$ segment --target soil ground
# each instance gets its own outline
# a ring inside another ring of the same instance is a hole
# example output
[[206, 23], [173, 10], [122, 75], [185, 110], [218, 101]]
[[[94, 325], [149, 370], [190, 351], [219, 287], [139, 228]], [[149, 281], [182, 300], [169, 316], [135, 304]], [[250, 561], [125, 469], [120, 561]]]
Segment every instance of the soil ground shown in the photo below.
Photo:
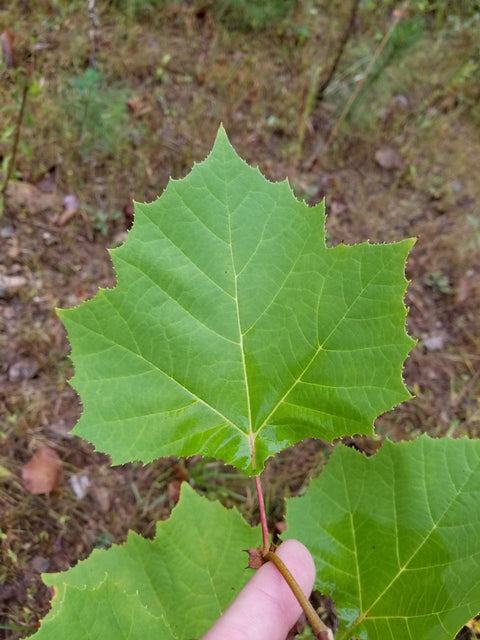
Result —
[[[477, 167], [480, 151], [478, 100], [480, 96], [478, 21], [466, 17], [433, 26], [425, 14], [419, 34], [414, 26], [371, 76], [329, 148], [326, 142], [354, 85], [353, 79], [372, 57], [376, 46], [375, 34], [388, 31], [389, 12], [359, 14], [339, 68], [321, 103], [309, 99], [316, 68], [325, 69], [347, 16], [344, 8], [301, 2], [287, 20], [258, 30], [216, 13], [212, 4], [166, 3], [164, 9], [142, 17], [108, 4], [68, 4], [39, 2], [33, 12], [21, 1], [0, 10], [0, 30], [8, 28], [16, 35], [15, 54], [29, 66], [42, 91], [28, 98], [29, 117], [22, 125], [16, 180], [9, 181], [0, 237], [0, 638], [16, 639], [31, 634], [48, 609], [50, 596], [40, 577], [40, 572], [64, 570], [95, 548], [124, 540], [129, 528], [151, 537], [157, 520], [167, 518], [176, 501], [180, 482], [187, 480], [210, 497], [238, 506], [249, 521], [257, 520], [251, 482], [213, 460], [161, 460], [147, 467], [135, 464], [111, 469], [108, 459], [69, 433], [81, 413], [79, 400], [66, 382], [72, 373], [68, 358], [69, 347], [55, 308], [70, 307], [94, 296], [99, 287], [112, 287], [116, 281], [106, 249], [122, 241], [131, 222], [131, 200], [149, 201], [161, 193], [170, 175], [179, 179], [209, 151], [221, 120], [239, 154], [274, 181], [289, 177], [296, 194], [313, 204], [326, 197], [330, 243], [384, 242], [418, 237], [408, 263], [408, 332], [419, 341], [405, 365], [405, 380], [415, 398], [376, 420], [376, 436], [356, 439], [352, 444], [372, 454], [386, 437], [398, 440], [427, 434], [478, 437], [480, 429], [480, 186]], [[331, 445], [307, 440], [270, 461], [263, 481], [272, 529], [281, 521], [285, 486], [294, 494], [322, 467]], [[31, 495], [22, 484], [21, 469], [41, 444], [53, 448], [60, 456], [63, 474], [58, 489], [46, 495]], [[87, 100], [77, 86], [85, 88], [87, 68], [102, 71]], [[77, 498], [71, 479], [87, 476], [89, 484], [85, 497]], [[18, 81], [11, 76], [1, 95], [18, 101]], [[125, 108], [106, 123], [101, 114], [116, 102]], [[471, 628], [462, 638], [477, 637]]]

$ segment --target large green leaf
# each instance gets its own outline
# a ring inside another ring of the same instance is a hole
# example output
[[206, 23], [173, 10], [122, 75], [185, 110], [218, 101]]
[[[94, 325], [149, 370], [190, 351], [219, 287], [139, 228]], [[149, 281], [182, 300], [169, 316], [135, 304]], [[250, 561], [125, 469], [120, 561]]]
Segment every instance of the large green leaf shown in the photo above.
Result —
[[183, 482], [181, 497], [169, 520], [158, 523], [156, 538], [151, 542], [131, 532], [126, 543], [106, 550], [95, 550], [87, 560], [79, 563], [67, 572], [43, 575], [44, 581], [55, 588], [56, 593], [51, 610], [34, 639], [42, 640], [50, 638], [121, 640], [129, 638], [156, 638], [160, 640], [186, 640], [203, 635], [229, 605], [252, 574], [245, 569], [248, 557], [242, 550], [257, 546], [261, 538], [260, 526], [254, 529], [247, 525], [236, 510], [227, 510], [219, 504], [198, 496], [187, 484]]
[[387, 442], [373, 458], [368, 458], [351, 449], [342, 446], [336, 449], [322, 475], [312, 483], [305, 497], [288, 500], [287, 514], [288, 530], [286, 537], [296, 538], [306, 544], [314, 556], [317, 570], [317, 588], [333, 598], [341, 621], [337, 640], [354, 637], [363, 640], [452, 640], [459, 628], [479, 611], [480, 601], [480, 441], [436, 439], [423, 437], [416, 441], [394, 445]]
[[413, 342], [405, 335], [404, 264], [412, 240], [392, 244], [325, 247], [323, 204], [311, 208], [295, 199], [287, 182], [272, 184], [237, 156], [221, 127], [211, 155], [180, 182], [171, 180], [162, 196], [154, 204], [136, 204], [135, 223], [125, 244], [111, 253], [119, 283], [75, 309], [59, 313], [69, 333], [76, 373], [72, 383], [80, 393], [85, 409], [75, 431], [112, 456], [114, 464], [137, 459], [147, 462], [162, 456], [201, 454], [217, 457], [250, 473], [259, 473], [267, 457], [308, 436], [330, 440], [341, 435], [371, 431], [376, 416], [409, 397], [401, 377], [401, 366]]

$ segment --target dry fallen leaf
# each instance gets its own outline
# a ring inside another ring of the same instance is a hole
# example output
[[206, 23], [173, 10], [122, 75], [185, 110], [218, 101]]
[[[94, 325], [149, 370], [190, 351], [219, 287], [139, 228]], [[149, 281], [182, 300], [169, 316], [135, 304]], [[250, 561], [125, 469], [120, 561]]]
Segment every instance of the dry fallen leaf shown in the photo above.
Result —
[[14, 57], [14, 53], [15, 37], [10, 29], [6, 28], [0, 35], [2, 57], [5, 61], [7, 68], [11, 68], [15, 66]]
[[134, 116], [139, 117], [144, 115], [148, 113], [152, 110], [150, 105], [146, 102], [146, 98], [143, 96], [134, 96], [127, 101], [127, 105], [130, 111]]
[[178, 503], [180, 497], [180, 493], [181, 481], [179, 480], [173, 480], [168, 483], [167, 488], [167, 494], [169, 502], [176, 504]]
[[48, 493], [57, 488], [62, 469], [62, 464], [57, 452], [47, 446], [41, 446], [30, 460], [22, 469], [22, 478], [25, 488], [30, 492], [37, 495]]

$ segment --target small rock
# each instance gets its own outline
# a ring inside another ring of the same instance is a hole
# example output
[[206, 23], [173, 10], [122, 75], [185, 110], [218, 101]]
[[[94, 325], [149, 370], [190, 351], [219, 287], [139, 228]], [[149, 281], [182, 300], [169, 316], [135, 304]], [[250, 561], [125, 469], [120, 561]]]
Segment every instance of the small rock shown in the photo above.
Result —
[[335, 216], [339, 215], [346, 211], [348, 207], [347, 206], [346, 204], [338, 200], [332, 200], [329, 205], [329, 211], [330, 215]]
[[5, 297], [9, 297], [15, 295], [21, 288], [27, 284], [27, 279], [22, 276], [13, 275], [13, 276], [4, 275], [0, 274], [0, 298]]
[[74, 194], [66, 194], [63, 199], [63, 203], [64, 211], [70, 210], [76, 212], [80, 209], [80, 204], [78, 199], [76, 195]]
[[123, 244], [126, 240], [128, 235], [128, 231], [121, 231], [117, 233], [116, 233], [114, 237], [113, 242], [115, 246], [119, 246]]
[[10, 239], [15, 237], [16, 233], [15, 227], [12, 226], [14, 225], [5, 225], [7, 226], [1, 228], [0, 231], [0, 238], [6, 239]]
[[379, 166], [385, 169], [390, 170], [399, 169], [403, 166], [403, 162], [399, 154], [393, 148], [389, 147], [385, 147], [378, 149], [375, 153], [375, 160]]
[[42, 573], [46, 572], [49, 568], [50, 564], [50, 560], [39, 555], [36, 555], [29, 563], [31, 568], [38, 573]]
[[39, 369], [39, 364], [34, 358], [26, 357], [19, 360], [10, 366], [8, 372], [8, 377], [11, 382], [18, 382], [28, 380], [34, 378]]
[[87, 475], [83, 474], [75, 474], [70, 477], [70, 484], [74, 493], [79, 500], [84, 498], [90, 485], [90, 481]]
[[437, 334], [426, 337], [422, 339], [422, 343], [428, 351], [438, 351], [443, 349], [445, 344], [445, 336], [441, 334]]
[[46, 231], [42, 233], [42, 238], [45, 244], [45, 245], [50, 246], [56, 243], [56, 238], [50, 232]]
[[58, 421], [50, 424], [49, 427], [50, 431], [51, 431], [62, 438], [67, 439], [65, 440], [70, 440], [74, 438], [73, 434], [71, 432], [72, 426], [62, 419], [59, 419]]
[[73, 194], [66, 194], [63, 199], [63, 213], [59, 216], [57, 221], [60, 226], [64, 225], [74, 216], [80, 212], [80, 204], [78, 198]]
[[405, 109], [409, 106], [409, 102], [406, 96], [401, 94], [397, 94], [399, 95], [394, 96], [393, 101], [394, 104], [398, 107]]
[[10, 242], [8, 248], [6, 252], [8, 257], [14, 260], [18, 258], [20, 254], [20, 246], [19, 246], [16, 238], [13, 238]]
[[16, 311], [14, 307], [12, 306], [6, 306], [3, 311], [3, 316], [6, 321], [10, 321], [14, 319], [16, 316]]
[[110, 495], [108, 491], [105, 487], [99, 486], [101, 487], [94, 487], [93, 491], [96, 498], [102, 511], [106, 513], [110, 511], [111, 504]]

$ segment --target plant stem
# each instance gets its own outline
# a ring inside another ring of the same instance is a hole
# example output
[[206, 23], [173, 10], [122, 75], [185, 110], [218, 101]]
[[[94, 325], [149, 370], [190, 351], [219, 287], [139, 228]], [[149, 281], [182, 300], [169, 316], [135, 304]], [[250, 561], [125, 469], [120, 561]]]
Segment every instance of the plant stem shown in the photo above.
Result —
[[317, 640], [334, 640], [330, 630], [320, 619], [317, 613], [305, 595], [289, 570], [280, 558], [270, 548], [265, 507], [261, 483], [259, 474], [255, 478], [262, 531], [263, 545], [262, 557], [266, 561], [270, 561], [275, 565], [282, 575], [302, 607], [309, 622], [316, 636]]
[[317, 86], [321, 71], [321, 67], [319, 64], [313, 73], [312, 79], [310, 83], [309, 91], [307, 97], [304, 110], [298, 128], [298, 135], [297, 148], [294, 160], [294, 165], [296, 166], [300, 160], [308, 122], [315, 103], [315, 98], [317, 91]]
[[325, 91], [329, 85], [337, 69], [347, 43], [353, 31], [355, 24], [356, 16], [358, 12], [359, 0], [353, 0], [351, 5], [348, 22], [338, 46], [337, 51], [328, 73], [318, 88], [316, 97], [318, 101], [322, 101]]
[[23, 76], [23, 84], [19, 109], [15, 125], [15, 134], [10, 157], [2, 185], [0, 189], [0, 195], [4, 197], [13, 170], [20, 138], [20, 131], [22, 123], [24, 117], [25, 109], [29, 87], [29, 81], [27, 76]]
[[326, 144], [327, 149], [330, 147], [340, 127], [346, 117], [371, 71], [374, 65], [390, 39], [396, 27], [405, 14], [409, 5], [409, 1], [407, 0], [400, 9], [394, 11], [391, 25], [374, 54], [363, 75], [363, 76], [356, 86], [345, 106], [332, 131], [331, 132]]
[[259, 475], [255, 476], [255, 481], [258, 500], [259, 509], [261, 526], [262, 530], [263, 548], [263, 555], [269, 552], [270, 548], [270, 544], [269, 540], [267, 524], [265, 507], [262, 489]]
[[303, 112], [298, 129], [298, 135], [297, 148], [294, 160], [294, 166], [297, 166], [301, 156], [306, 131], [310, 116], [316, 104], [322, 100], [324, 93], [331, 81], [336, 71], [348, 41], [353, 31], [355, 22], [356, 15], [358, 10], [359, 0], [352, 0], [348, 22], [338, 46], [335, 56], [329, 70], [324, 79], [319, 83], [322, 70], [322, 65], [317, 65], [313, 73]]
[[268, 551], [263, 554], [264, 559], [273, 563], [282, 575], [302, 607], [315, 635], [318, 640], [333, 640], [332, 632], [321, 620], [310, 602], [302, 591], [292, 574], [280, 558], [273, 551]]

